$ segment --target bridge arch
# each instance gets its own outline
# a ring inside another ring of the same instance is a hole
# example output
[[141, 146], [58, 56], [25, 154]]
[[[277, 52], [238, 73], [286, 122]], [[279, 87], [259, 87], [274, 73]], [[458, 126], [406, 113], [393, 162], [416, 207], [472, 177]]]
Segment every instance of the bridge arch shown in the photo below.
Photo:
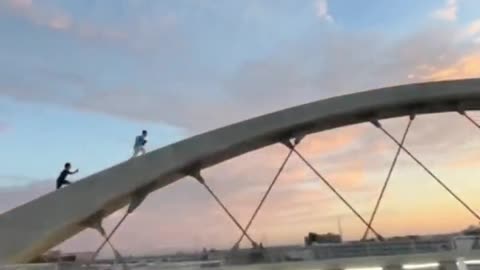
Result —
[[463, 110], [480, 110], [480, 79], [461, 80], [414, 84], [383, 88], [321, 100], [268, 114], [198, 135], [151, 152], [146, 155], [124, 162], [89, 176], [64, 189], [43, 196], [0, 215], [0, 263], [18, 263], [27, 262], [51, 248], [90, 226], [95, 222], [130, 203], [135, 208], [148, 193], [179, 180], [194, 170], [200, 170], [251, 151], [288, 139], [353, 124], [402, 116]]

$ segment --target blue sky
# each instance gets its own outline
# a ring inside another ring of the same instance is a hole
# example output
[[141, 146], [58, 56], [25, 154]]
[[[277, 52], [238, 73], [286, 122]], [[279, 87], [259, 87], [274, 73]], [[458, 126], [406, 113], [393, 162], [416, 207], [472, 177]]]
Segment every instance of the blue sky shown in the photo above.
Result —
[[[50, 0], [0, 0], [0, 149], [0, 193], [6, 198], [18, 198], [17, 204], [50, 191], [64, 162], [69, 161], [81, 172], [72, 179], [76, 180], [129, 158], [134, 138], [142, 129], [149, 129], [149, 151], [204, 131], [272, 111], [327, 97], [390, 85], [427, 81], [480, 76], [480, 2], [476, 0], [366, 0], [362, 1], [340, 0], [264, 0], [229, 1], [193, 0], [171, 1], [135, 0], [70, 1]], [[309, 149], [330, 149], [332, 156], [316, 156], [319, 160], [334, 167], [333, 154], [340, 154], [354, 170], [351, 175], [339, 175], [339, 181], [358, 201], [377, 189], [358, 180], [368, 176], [381, 176], [371, 166], [342, 153], [365, 147], [375, 138], [374, 132], [359, 132], [367, 138], [351, 144], [350, 137], [330, 136], [327, 145], [316, 142]], [[185, 209], [207, 201], [208, 197], [191, 198], [184, 202], [172, 195], [166, 196]], [[440, 228], [433, 223], [418, 230], [422, 232], [449, 230], [471, 222], [466, 219], [459, 223]], [[302, 237], [280, 230], [268, 237], [280, 239], [278, 243], [289, 242]], [[234, 191], [247, 187], [237, 181], [223, 191], [240, 200], [244, 193]], [[188, 184], [178, 184], [171, 193], [182, 197], [196, 189]], [[213, 172], [230, 172], [231, 178], [245, 177], [240, 169], [230, 171], [222, 168], [212, 171], [213, 179], [222, 178]], [[415, 142], [421, 152], [425, 134], [437, 136], [438, 132], [422, 129]], [[66, 245], [71, 249], [86, 248], [90, 235]], [[235, 169], [256, 165], [246, 159], [232, 162]], [[138, 248], [143, 252], [165, 248], [147, 244]], [[0, 211], [13, 206], [11, 201], [0, 200]], [[437, 160], [425, 153], [439, 164], [459, 164], [452, 160]], [[385, 158], [390, 156], [389, 147], [378, 146]], [[147, 206], [145, 213], [155, 210], [159, 212], [168, 210]], [[465, 140], [469, 147], [478, 147], [478, 142]], [[352, 237], [358, 232], [357, 224], [349, 230]], [[260, 153], [257, 159], [276, 163]], [[407, 166], [405, 177], [415, 175]], [[301, 200], [299, 208], [313, 205]], [[333, 210], [329, 215], [343, 214], [342, 210]], [[312, 178], [292, 170], [303, 179]], [[366, 190], [357, 194], [357, 184]], [[225, 233], [232, 229], [227, 219]], [[354, 129], [348, 133], [357, 134], [361, 129]], [[240, 215], [251, 210], [238, 209]], [[391, 234], [406, 232], [399, 228]], [[204, 239], [209, 236], [187, 235]], [[259, 228], [258, 235], [267, 233]], [[467, 128], [464, 134], [473, 135]]]
[[[156, 148], [176, 141], [184, 137], [184, 133], [180, 129], [148, 122], [130, 121], [113, 117], [85, 112], [82, 113], [53, 106], [46, 106], [35, 104], [21, 104], [5, 99], [0, 102], [3, 110], [4, 119], [15, 123], [14, 127], [9, 126], [3, 137], [5, 143], [2, 147], [6, 153], [1, 177], [1, 185], [25, 185], [30, 181], [50, 179], [56, 175], [66, 161], [72, 161], [75, 167], [81, 167], [83, 176], [98, 171], [118, 163], [129, 158], [132, 152], [131, 146], [135, 137], [145, 127], [154, 134], [163, 134], [158, 138], [152, 141], [151, 147]], [[95, 127], [91, 132], [87, 131], [87, 127]], [[7, 143], [22, 140], [22, 143], [9, 143]], [[26, 181], [21, 181], [24, 176]]]

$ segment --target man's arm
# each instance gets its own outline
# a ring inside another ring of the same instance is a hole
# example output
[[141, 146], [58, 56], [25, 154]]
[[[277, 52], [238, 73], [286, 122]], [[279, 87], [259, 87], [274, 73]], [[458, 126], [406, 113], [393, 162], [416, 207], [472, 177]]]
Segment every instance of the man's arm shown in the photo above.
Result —
[[77, 169], [74, 171], [70, 171], [67, 173], [71, 174], [75, 174], [78, 173], [79, 170]]

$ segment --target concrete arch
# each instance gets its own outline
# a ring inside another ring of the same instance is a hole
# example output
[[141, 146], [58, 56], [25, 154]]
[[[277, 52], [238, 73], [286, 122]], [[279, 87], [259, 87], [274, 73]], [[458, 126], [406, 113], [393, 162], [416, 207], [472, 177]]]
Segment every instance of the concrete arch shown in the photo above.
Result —
[[135, 194], [147, 193], [167, 185], [183, 177], [188, 170], [205, 168], [242, 154], [270, 145], [285, 139], [375, 119], [383, 119], [412, 114], [422, 114], [455, 111], [461, 108], [467, 110], [480, 110], [480, 79], [462, 80], [405, 85], [374, 90], [326, 99], [265, 115], [195, 136], [151, 152], [146, 155], [117, 165], [89, 176], [62, 190], [48, 194], [0, 215], [0, 263], [18, 263], [27, 262], [70, 237], [87, 228], [86, 222], [93, 219], [99, 219], [126, 205]]

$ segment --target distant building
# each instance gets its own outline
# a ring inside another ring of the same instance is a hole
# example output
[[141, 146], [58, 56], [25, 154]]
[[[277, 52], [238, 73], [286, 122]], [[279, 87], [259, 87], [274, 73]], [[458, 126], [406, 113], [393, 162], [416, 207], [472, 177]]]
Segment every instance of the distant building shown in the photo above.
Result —
[[305, 237], [305, 244], [306, 246], [310, 246], [314, 244], [326, 244], [341, 243], [342, 239], [340, 235], [338, 234], [326, 233], [328, 234], [318, 234], [311, 232]]
[[50, 251], [46, 253], [42, 256], [32, 261], [35, 263], [54, 262], [87, 262], [90, 260], [94, 253], [92, 252], [82, 252], [62, 253], [62, 252], [58, 250], [53, 250], [55, 251]]
[[461, 232], [464, 235], [476, 235], [474, 236], [480, 235], [480, 227], [474, 226], [469, 226], [469, 227]]

